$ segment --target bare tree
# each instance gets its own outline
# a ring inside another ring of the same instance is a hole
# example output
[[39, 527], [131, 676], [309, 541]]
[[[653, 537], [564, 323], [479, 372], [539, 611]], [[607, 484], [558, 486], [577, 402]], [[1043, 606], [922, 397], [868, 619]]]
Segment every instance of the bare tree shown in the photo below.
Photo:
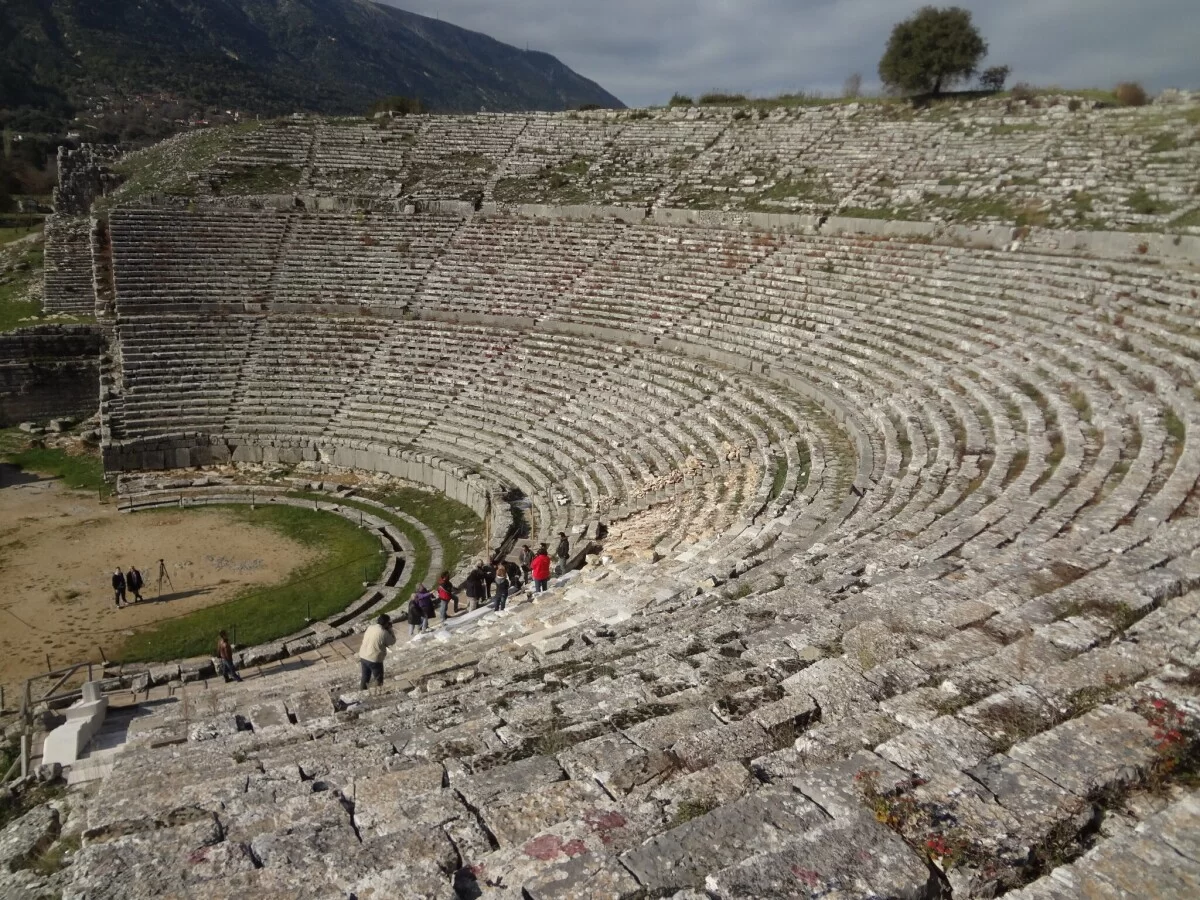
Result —
[[855, 72], [846, 78], [842, 91], [843, 97], [848, 98], [856, 98], [861, 96], [863, 78], [861, 73]]

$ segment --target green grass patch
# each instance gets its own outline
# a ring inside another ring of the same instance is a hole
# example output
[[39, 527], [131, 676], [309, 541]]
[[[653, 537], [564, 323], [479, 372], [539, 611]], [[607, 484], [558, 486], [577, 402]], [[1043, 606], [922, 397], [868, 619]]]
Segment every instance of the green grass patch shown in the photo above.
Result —
[[1139, 187], [1129, 195], [1126, 201], [1127, 208], [1136, 213], [1143, 215], [1158, 215], [1168, 213], [1175, 209], [1172, 205], [1150, 194], [1145, 187]]
[[97, 201], [93, 209], [103, 209], [151, 194], [161, 194], [191, 196], [197, 193], [197, 183], [193, 174], [214, 166], [219, 156], [231, 150], [243, 136], [251, 133], [261, 127], [260, 122], [248, 122], [237, 125], [208, 128], [190, 133], [181, 138], [168, 140], [127, 156], [116, 163], [112, 168], [126, 179], [117, 191]]
[[342, 611], [363, 593], [363, 582], [377, 582], [386, 561], [377, 535], [335, 514], [299, 507], [266, 505], [253, 508], [247, 506], [203, 507], [223, 509], [242, 522], [270, 529], [307, 547], [323, 550], [319, 557], [297, 570], [285, 584], [265, 587], [254, 587], [227, 602], [161, 622], [128, 638], [117, 656], [125, 662], [163, 661], [211, 654], [218, 631], [227, 628], [240, 646], [249, 646], [281, 638], [304, 628], [310, 616], [315, 621]]
[[62, 479], [67, 487], [79, 490], [97, 491], [106, 496], [110, 493], [110, 488], [103, 479], [102, 463], [98, 456], [72, 454], [58, 448], [34, 447], [32, 437], [16, 429], [6, 429], [0, 432], [0, 461], [11, 464], [22, 470]]
[[1184, 422], [1177, 414], [1173, 408], [1168, 407], [1165, 412], [1164, 417], [1164, 422], [1167, 433], [1170, 438], [1182, 444], [1186, 437], [1186, 427]]
[[289, 193], [298, 186], [302, 173], [298, 167], [284, 164], [274, 164], [259, 166], [249, 166], [225, 176], [221, 180], [220, 189], [222, 194], [264, 194]]
[[[435, 533], [443, 548], [443, 568], [452, 572], [463, 559], [483, 552], [483, 524], [480, 518], [468, 507], [443, 495], [417, 488], [402, 488], [374, 498], [418, 519]], [[493, 540], [498, 544], [503, 535], [496, 535]]]
[[36, 224], [13, 227], [0, 227], [0, 245], [3, 245], [14, 242], [35, 233], [40, 233], [44, 228], [40, 221]]
[[788, 462], [786, 456], [782, 456], [776, 462], [774, 469], [772, 480], [772, 484], [768, 499], [769, 502], [773, 502], [778, 499], [781, 494], [788, 475]]
[[[461, 559], [482, 550], [482, 522], [469, 508], [442, 495], [415, 488], [403, 488], [384, 494], [365, 496], [417, 518], [433, 532], [443, 547], [443, 569], [453, 572]], [[404, 581], [399, 587], [396, 601], [387, 607], [388, 611], [405, 606], [412, 589], [421, 581], [429, 585], [439, 573], [430, 571], [432, 551], [421, 531], [405, 520], [373, 504], [347, 498], [339, 498], [337, 502], [344, 506], [359, 509], [388, 521], [409, 539], [414, 549], [414, 558], [407, 561]], [[289, 494], [307, 499], [329, 501], [328, 495], [304, 492]]]
[[1200, 228], [1200, 206], [1174, 219], [1169, 223], [1171, 227], [1186, 228]]

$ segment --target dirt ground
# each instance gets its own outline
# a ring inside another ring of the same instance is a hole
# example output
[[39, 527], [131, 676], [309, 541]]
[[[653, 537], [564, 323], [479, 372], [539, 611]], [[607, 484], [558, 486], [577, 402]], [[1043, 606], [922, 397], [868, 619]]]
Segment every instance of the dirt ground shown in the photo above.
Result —
[[[46, 653], [55, 669], [85, 660], [99, 661], [99, 645], [111, 658], [126, 635], [141, 627], [231, 599], [246, 586], [278, 583], [314, 557], [314, 551], [273, 531], [239, 522], [226, 510], [152, 511], [121, 515], [112, 503], [101, 504], [93, 494], [71, 491], [58, 482], [0, 467], [0, 674], [0, 683], [13, 692], [30, 675], [46, 671]], [[116, 609], [110, 578], [117, 565], [124, 571], [136, 565], [147, 582], [141, 594], [146, 602]], [[160, 596], [157, 576], [159, 558], [165, 560], [171, 584], [164, 582]]]

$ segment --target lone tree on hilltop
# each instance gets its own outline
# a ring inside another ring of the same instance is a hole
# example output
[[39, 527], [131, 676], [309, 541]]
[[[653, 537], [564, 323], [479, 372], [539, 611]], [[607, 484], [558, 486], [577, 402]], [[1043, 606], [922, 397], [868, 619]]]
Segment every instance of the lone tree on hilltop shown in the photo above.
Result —
[[986, 69], [980, 74], [979, 81], [982, 88], [989, 91], [996, 92], [1002, 91], [1009, 75], [1011, 71], [1010, 67], [1006, 65], [1000, 66], [993, 66]]
[[945, 87], [973, 76], [979, 62], [987, 52], [987, 45], [973, 25], [970, 12], [959, 7], [939, 8], [925, 6], [910, 18], [897, 24], [893, 29], [884, 54], [879, 63], [879, 75], [886, 86], [907, 92], [939, 94]]

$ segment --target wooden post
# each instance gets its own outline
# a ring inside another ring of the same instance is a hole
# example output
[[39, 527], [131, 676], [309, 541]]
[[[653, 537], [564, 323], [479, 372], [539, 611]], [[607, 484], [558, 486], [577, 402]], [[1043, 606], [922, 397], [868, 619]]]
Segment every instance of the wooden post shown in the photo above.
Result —
[[20, 751], [21, 773], [22, 778], [28, 777], [30, 746], [30, 738], [28, 732], [21, 734], [20, 743]]
[[101, 657], [102, 661], [106, 666], [109, 662], [103, 650], [102, 646], [97, 645], [97, 648]]
[[51, 663], [51, 658], [47, 652], [45, 655], [47, 667], [47, 672], [49, 673], [53, 671]]

